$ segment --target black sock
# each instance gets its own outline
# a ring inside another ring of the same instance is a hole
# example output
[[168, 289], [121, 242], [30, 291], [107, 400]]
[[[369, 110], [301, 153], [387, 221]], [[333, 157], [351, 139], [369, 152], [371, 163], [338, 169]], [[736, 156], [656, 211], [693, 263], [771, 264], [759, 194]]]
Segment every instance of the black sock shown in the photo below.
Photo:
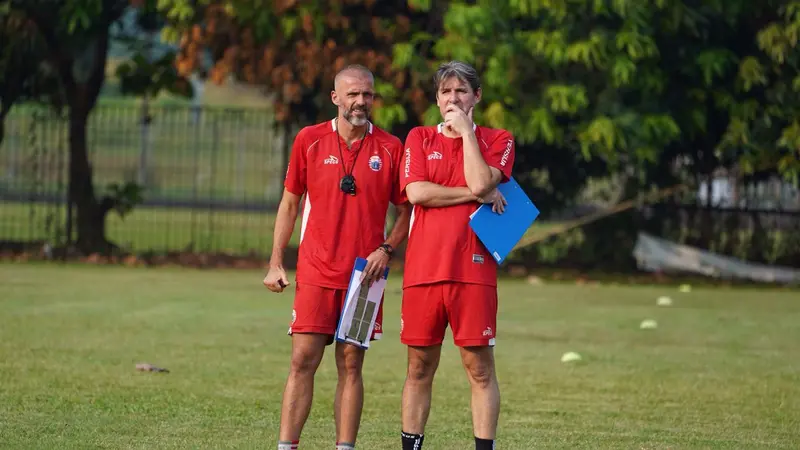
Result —
[[414, 434], [403, 432], [401, 432], [402, 444], [402, 450], [421, 450], [424, 438], [423, 434]]
[[475, 436], [475, 450], [495, 450], [495, 440], [491, 439], [482, 439]]

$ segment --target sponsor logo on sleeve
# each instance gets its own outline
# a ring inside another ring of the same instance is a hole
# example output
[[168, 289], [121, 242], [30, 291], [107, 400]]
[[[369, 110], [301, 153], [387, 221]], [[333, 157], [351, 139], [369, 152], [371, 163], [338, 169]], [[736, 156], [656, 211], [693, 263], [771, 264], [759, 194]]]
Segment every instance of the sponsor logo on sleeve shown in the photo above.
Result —
[[513, 143], [512, 139], [508, 139], [507, 146], [502, 156], [501, 161], [501, 166], [505, 167], [508, 161], [512, 147]]
[[404, 170], [404, 174], [406, 178], [410, 177], [411, 152], [411, 148], [407, 148], [405, 151], [405, 159]]

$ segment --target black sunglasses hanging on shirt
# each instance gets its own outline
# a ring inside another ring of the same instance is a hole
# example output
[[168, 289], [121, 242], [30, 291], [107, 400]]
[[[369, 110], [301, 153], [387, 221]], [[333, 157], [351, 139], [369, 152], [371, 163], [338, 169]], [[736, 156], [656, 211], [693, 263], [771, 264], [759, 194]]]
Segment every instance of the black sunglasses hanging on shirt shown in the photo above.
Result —
[[346, 174], [341, 178], [340, 183], [340, 189], [346, 194], [355, 195], [356, 191], [356, 187], [355, 180], [354, 176], [350, 174]]
[[356, 195], [356, 184], [355, 177], [351, 174], [354, 170], [358, 155], [366, 139], [368, 128], [365, 132], [354, 157], [353, 165], [348, 173], [344, 161], [343, 154], [341, 149], [340, 136], [338, 132], [338, 117], [337, 120], [337, 127], [336, 131], [337, 137], [337, 145], [340, 155], [342, 168], [344, 175], [341, 179], [339, 184], [340, 190], [346, 194], [352, 195]]

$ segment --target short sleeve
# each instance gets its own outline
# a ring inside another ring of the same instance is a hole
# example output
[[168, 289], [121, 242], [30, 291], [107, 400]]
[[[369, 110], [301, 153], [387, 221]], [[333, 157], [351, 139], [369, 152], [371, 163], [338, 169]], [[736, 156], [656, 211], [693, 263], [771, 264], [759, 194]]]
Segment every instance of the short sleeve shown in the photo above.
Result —
[[302, 195], [306, 192], [307, 184], [307, 148], [305, 136], [305, 130], [301, 130], [295, 138], [292, 147], [284, 183], [284, 187], [290, 192], [296, 195]]
[[[401, 186], [401, 172], [397, 170], [393, 173], [392, 196], [391, 200], [394, 205], [399, 205], [408, 202], [407, 196], [404, 190]], [[392, 156], [392, 167], [398, 168], [402, 167], [404, 160], [402, 142], [398, 139], [393, 140], [393, 146], [390, 153]]]
[[515, 158], [515, 143], [512, 134], [507, 131], [502, 130], [492, 142], [489, 147], [486, 157], [486, 161], [489, 166], [500, 170], [502, 177], [501, 182], [505, 182], [510, 179]]
[[400, 189], [404, 192], [407, 186], [411, 183], [418, 181], [427, 181], [426, 175], [425, 158], [423, 147], [423, 140], [419, 128], [414, 128], [409, 133], [406, 139], [403, 158], [403, 162], [400, 167]]

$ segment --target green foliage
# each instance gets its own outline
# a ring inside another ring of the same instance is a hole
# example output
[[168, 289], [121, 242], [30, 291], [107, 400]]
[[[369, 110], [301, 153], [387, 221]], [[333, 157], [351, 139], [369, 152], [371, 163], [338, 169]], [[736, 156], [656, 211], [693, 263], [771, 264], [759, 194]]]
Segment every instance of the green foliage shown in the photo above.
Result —
[[584, 244], [586, 237], [584, 233], [580, 228], [576, 228], [553, 237], [536, 245], [534, 249], [537, 262], [544, 264], [554, 264], [560, 262], [567, 257], [570, 252], [580, 247]]
[[376, 95], [384, 101], [388, 101], [388, 105], [376, 109], [373, 114], [373, 121], [380, 127], [389, 129], [393, 124], [406, 122], [408, 119], [406, 110], [402, 105], [397, 103], [399, 96], [399, 92], [394, 86], [379, 79], [375, 79], [375, 83]]
[[652, 160], [657, 149], [678, 139], [681, 130], [670, 116], [626, 98], [626, 91], [653, 85], [658, 78], [648, 73], [648, 65], [653, 65], [660, 55], [656, 42], [640, 24], [658, 16], [658, 8], [641, 3], [616, 1], [609, 5], [604, 2], [572, 1], [512, 1], [505, 5], [487, 0], [474, 2], [452, 2], [444, 16], [444, 33], [433, 48], [435, 60], [463, 59], [477, 66], [483, 77], [484, 98], [482, 115], [489, 125], [510, 129], [520, 145], [539, 143], [561, 146], [583, 154], [586, 159], [598, 156], [612, 164], [620, 160], [640, 159]]
[[191, 97], [193, 92], [191, 84], [184, 78], [179, 76], [174, 66], [174, 54], [168, 53], [151, 63], [142, 53], [138, 53], [130, 60], [119, 65], [116, 70], [116, 74], [120, 81], [121, 93], [125, 95], [145, 96], [154, 97], [161, 91], [165, 90], [175, 95], [186, 97]]
[[[31, 56], [43, 54], [46, 45], [25, 16], [15, 11], [11, 11], [9, 3], [2, 3], [0, 9], [0, 78], [0, 123], [4, 119], [14, 104], [27, 101], [41, 102], [59, 107], [63, 104], [63, 95], [52, 65]], [[3, 137], [2, 128], [0, 124], [0, 143]]]
[[63, 18], [61, 24], [66, 26], [66, 33], [71, 35], [77, 32], [87, 31], [91, 29], [97, 18], [101, 17], [103, 10], [103, 4], [102, 0], [64, 0], [59, 11]]
[[[89, 96], [87, 105], [93, 104], [104, 77], [104, 69], [107, 53], [107, 44], [110, 28], [128, 6], [128, 0], [0, 0], [0, 9], [5, 9], [4, 17], [16, 16], [24, 25], [23, 31], [29, 35], [29, 40], [38, 44], [28, 48], [27, 58], [51, 69], [54, 75], [58, 77], [60, 83], [52, 85], [53, 89], [64, 89], [68, 99], [77, 100], [73, 94], [77, 92], [78, 86], [89, 85], [84, 94]], [[0, 50], [7, 54], [14, 43], [13, 40], [4, 40], [0, 45]], [[18, 67], [12, 66], [5, 66], [4, 71], [7, 76], [17, 74]], [[50, 97], [55, 98], [62, 96], [52, 92]]]
[[114, 211], [118, 214], [120, 218], [123, 218], [132, 211], [134, 207], [140, 204], [144, 201], [143, 194], [144, 190], [143, 187], [134, 182], [129, 181], [122, 184], [116, 183], [112, 183], [107, 186], [108, 193], [106, 197], [112, 202]]
[[[186, 78], [181, 76], [176, 69], [174, 51], [164, 51], [162, 46], [156, 54], [156, 35], [167, 22], [167, 18], [158, 9], [157, 0], [144, 0], [140, 6], [135, 10], [135, 28], [131, 29], [122, 28], [115, 36], [116, 41], [124, 42], [132, 54], [129, 60], [124, 62], [117, 66], [115, 73], [120, 82], [120, 90], [123, 95], [154, 97], [164, 90], [181, 97], [191, 97], [193, 93], [192, 87]], [[178, 11], [193, 10], [189, 5], [184, 4], [176, 7]]]
[[[797, 180], [800, 157], [798, 111], [800, 88], [797, 39], [800, 34], [800, 1], [752, 3], [744, 0], [698, 4], [681, 1], [638, 2], [630, 0], [514, 0], [504, 4], [487, 0], [450, 2], [444, 17], [444, 28], [427, 60], [463, 59], [475, 65], [483, 77], [484, 101], [475, 114], [489, 125], [510, 129], [523, 149], [528, 145], [556, 145], [589, 159], [598, 157], [613, 168], [624, 165], [653, 174], [672, 162], [659, 156], [674, 147], [692, 162], [689, 170], [706, 174], [720, 166], [738, 165], [744, 174], [776, 170], [789, 179]], [[420, 46], [405, 42], [394, 45], [399, 66], [411, 67]]]

